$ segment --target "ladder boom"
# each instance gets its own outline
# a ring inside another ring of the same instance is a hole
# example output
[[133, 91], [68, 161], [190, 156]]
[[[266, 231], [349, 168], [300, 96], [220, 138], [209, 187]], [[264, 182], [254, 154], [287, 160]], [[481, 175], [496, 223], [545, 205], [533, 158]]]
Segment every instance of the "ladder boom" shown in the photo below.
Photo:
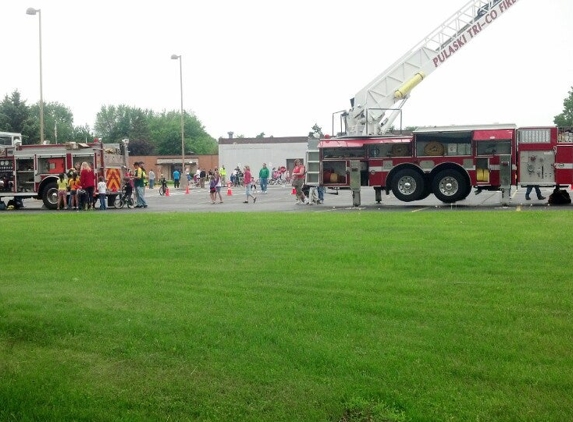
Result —
[[[352, 136], [379, 135], [388, 131], [411, 92], [413, 88], [473, 39], [514, 5], [519, 0], [471, 0], [461, 8], [393, 64], [384, 72], [355, 95], [351, 102], [351, 109], [343, 114], [346, 134]], [[389, 116], [385, 116], [389, 110], [393, 110]]]

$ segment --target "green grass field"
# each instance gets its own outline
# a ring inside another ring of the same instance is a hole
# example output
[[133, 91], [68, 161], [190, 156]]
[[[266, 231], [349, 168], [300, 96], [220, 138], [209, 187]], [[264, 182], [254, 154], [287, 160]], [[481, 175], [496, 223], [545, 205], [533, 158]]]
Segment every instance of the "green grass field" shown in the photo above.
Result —
[[568, 211], [506, 212], [445, 211], [424, 213], [157, 213], [135, 214], [75, 213], [2, 214], [0, 289], [0, 421], [571, 421], [573, 419], [572, 288], [573, 215]]

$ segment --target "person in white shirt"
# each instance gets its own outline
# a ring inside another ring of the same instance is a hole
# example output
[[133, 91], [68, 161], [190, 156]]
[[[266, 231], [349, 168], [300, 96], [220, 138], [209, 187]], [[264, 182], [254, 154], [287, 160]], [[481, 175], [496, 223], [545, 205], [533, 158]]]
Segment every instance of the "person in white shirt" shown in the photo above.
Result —
[[105, 180], [103, 176], [99, 176], [99, 181], [97, 185], [98, 197], [100, 204], [99, 210], [106, 210], [107, 188]]
[[217, 180], [216, 185], [216, 192], [219, 198], [219, 203], [223, 203], [223, 200], [221, 195], [222, 177], [219, 172], [218, 170], [215, 170], [214, 178]]

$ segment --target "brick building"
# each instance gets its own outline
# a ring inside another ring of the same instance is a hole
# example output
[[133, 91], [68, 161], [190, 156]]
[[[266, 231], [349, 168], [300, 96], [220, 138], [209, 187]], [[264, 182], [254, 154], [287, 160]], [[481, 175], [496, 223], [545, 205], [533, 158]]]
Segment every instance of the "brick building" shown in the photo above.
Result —
[[[129, 167], [132, 168], [135, 162], [142, 162], [147, 172], [151, 170], [155, 172], [157, 179], [163, 173], [168, 180], [171, 180], [174, 169], [181, 171], [182, 163], [182, 156], [129, 156]], [[188, 171], [193, 175], [199, 167], [207, 171], [218, 168], [218, 155], [185, 155], [185, 170]]]

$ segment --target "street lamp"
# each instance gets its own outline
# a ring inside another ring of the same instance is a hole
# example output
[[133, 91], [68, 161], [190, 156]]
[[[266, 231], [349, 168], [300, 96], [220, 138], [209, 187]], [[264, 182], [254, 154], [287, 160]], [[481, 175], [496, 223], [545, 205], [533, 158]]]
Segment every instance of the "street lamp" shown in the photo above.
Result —
[[39, 57], [40, 79], [40, 144], [43, 144], [44, 140], [44, 115], [43, 92], [42, 67], [42, 34], [41, 13], [41, 9], [28, 8], [25, 13], [29, 15], [34, 15], [38, 14], [39, 20]]
[[185, 180], [187, 180], [187, 187], [189, 183], [188, 179], [184, 173], [185, 171], [185, 162], [184, 129], [184, 116], [183, 95], [182, 72], [182, 55], [171, 54], [171, 59], [175, 60], [179, 60], [180, 68], [180, 87], [181, 115], [180, 119], [181, 129], [181, 136], [182, 158], [182, 169], [180, 177], [181, 178], [185, 177]]

